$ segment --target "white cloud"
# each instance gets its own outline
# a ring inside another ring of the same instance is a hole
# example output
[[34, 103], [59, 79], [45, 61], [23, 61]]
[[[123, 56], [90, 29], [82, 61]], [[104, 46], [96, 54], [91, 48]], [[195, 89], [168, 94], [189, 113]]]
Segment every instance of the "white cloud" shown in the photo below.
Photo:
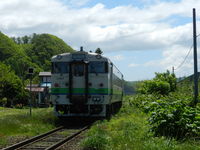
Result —
[[195, 7], [200, 6], [200, 2], [193, 0], [184, 0], [179, 3], [158, 2], [154, 5], [140, 9], [131, 5], [127, 6], [121, 6], [110, 9], [99, 3], [90, 8], [80, 8], [78, 9], [69, 7], [71, 3], [79, 5], [83, 5], [89, 1], [89, 0], [78, 1], [74, 0], [65, 1], [66, 5], [59, 0], [37, 0], [33, 1], [21, 0], [8, 0], [0, 2], [1, 14], [0, 12], [1, 22], [0, 29], [4, 32], [10, 35], [21, 35], [29, 33], [30, 34], [34, 32], [38, 33], [45, 32], [55, 34], [63, 39], [74, 47], [79, 47], [80, 45], [84, 45], [88, 47], [88, 49], [94, 49], [97, 47], [101, 47], [104, 51], [123, 50], [138, 50], [159, 49], [163, 49], [178, 42], [183, 43], [188, 40], [191, 28], [191, 24], [175, 27], [171, 27], [170, 24], [162, 21], [163, 19], [173, 15], [189, 16], [191, 12], [191, 8], [195, 3]]
[[[142, 4], [146, 2], [148, 4], [142, 8], [135, 7], [134, 5], [120, 6], [113, 8], [108, 8], [101, 3], [97, 4], [92, 7], [82, 7], [91, 0], [84, 0], [80, 1], [76, 0], [36, 0], [32, 1], [22, 0], [2, 0], [0, 3], [0, 19], [1, 17], [0, 31], [9, 35], [10, 36], [18, 36], [35, 33], [49, 33], [54, 34], [61, 38], [74, 48], [82, 46], [89, 50], [95, 50], [98, 46], [105, 52], [111, 51], [138, 50], [163, 50], [163, 56], [162, 60], [156, 61], [150, 61], [142, 66], [147, 66], [160, 65], [166, 68], [170, 68], [180, 63], [192, 41], [192, 23], [181, 23], [175, 26], [171, 23], [171, 18], [176, 19], [174, 16], [181, 17], [190, 17], [192, 22], [192, 7], [200, 8], [200, 1], [194, 0], [183, 0], [179, 2], [162, 2], [158, 0], [142, 0]], [[125, 59], [120, 55], [114, 57], [117, 61]], [[188, 68], [191, 68], [191, 63], [186, 63], [185, 69], [191, 72]], [[129, 67], [134, 67], [139, 64], [129, 64]], [[80, 8], [72, 7], [70, 6], [79, 6]], [[197, 15], [197, 20], [199, 19], [199, 15]], [[198, 22], [197, 27], [198, 27], [200, 23]], [[149, 5], [153, 1], [154, 3]]]
[[[160, 66], [161, 64], [166, 69], [171, 70], [172, 66], [173, 67], [175, 68], [175, 72], [177, 75], [178, 76], [182, 76], [183, 74], [188, 75], [192, 74], [193, 72], [193, 49], [191, 49], [190, 54], [189, 51], [191, 47], [176, 45], [169, 50], [166, 50], [163, 54], [164, 59], [160, 62]], [[189, 53], [188, 57], [186, 57], [187, 55]], [[200, 60], [200, 57], [199, 58]]]

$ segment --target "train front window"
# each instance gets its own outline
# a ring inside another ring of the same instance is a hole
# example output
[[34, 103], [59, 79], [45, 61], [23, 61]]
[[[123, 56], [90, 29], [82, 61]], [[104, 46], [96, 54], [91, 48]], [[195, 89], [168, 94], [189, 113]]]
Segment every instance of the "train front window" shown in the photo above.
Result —
[[68, 73], [69, 71], [69, 64], [66, 62], [56, 62], [52, 63], [52, 72], [55, 73]]
[[93, 61], [94, 62], [90, 62], [89, 65], [89, 73], [107, 73], [108, 71], [108, 65], [107, 67], [108, 63], [107, 62]]
[[73, 74], [75, 75], [73, 76], [83, 76], [84, 74], [84, 64], [74, 64], [74, 65], [73, 69], [74, 67], [73, 71], [74, 70]]

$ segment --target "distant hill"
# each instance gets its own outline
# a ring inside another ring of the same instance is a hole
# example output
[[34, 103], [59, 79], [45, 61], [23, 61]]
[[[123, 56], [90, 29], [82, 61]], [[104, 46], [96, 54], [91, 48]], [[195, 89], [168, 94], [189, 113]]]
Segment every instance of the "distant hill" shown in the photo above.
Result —
[[[194, 74], [190, 75], [186, 77], [181, 77], [177, 79], [178, 82], [182, 82], [186, 80], [191, 81], [191, 83], [194, 79]], [[200, 72], [198, 72], [198, 79], [200, 76]]]
[[125, 95], [131, 95], [136, 94], [137, 91], [136, 91], [139, 81], [125, 81], [124, 84], [124, 91]]
[[28, 57], [24, 51], [24, 50], [21, 46], [21, 45], [16, 44], [14, 41], [7, 36], [0, 32], [0, 61], [9, 66], [11, 66], [12, 70], [14, 70], [17, 75], [21, 78], [25, 78], [25, 70], [27, 70], [29, 66], [32, 66], [36, 68], [36, 70], [40, 70], [38, 66], [36, 64], [32, 63], [30, 58]]
[[[182, 77], [177, 79], [177, 85], [179, 89], [181, 89], [189, 94], [193, 95], [194, 91], [194, 76], [193, 74], [191, 75], [186, 77]], [[200, 77], [200, 72], [198, 72], [198, 80], [199, 78], [198, 83], [199, 91], [200, 93], [200, 82], [199, 75]]]
[[49, 34], [32, 34], [31, 36], [15, 37], [10, 38], [4, 34], [0, 32], [0, 61], [7, 65], [11, 66], [11, 67], [19, 77], [23, 80], [27, 79], [27, 71], [29, 67], [33, 67], [35, 71], [35, 75], [36, 74], [40, 71], [50, 71], [51, 65], [51, 57], [54, 55], [61, 54], [59, 53], [73, 52], [74, 50], [61, 39], [53, 35]]
[[35, 35], [30, 38], [30, 42], [27, 44], [22, 44], [24, 48], [26, 53], [32, 60], [35, 63], [45, 70], [45, 71], [49, 71], [51, 66], [51, 65], [50, 61], [52, 56], [62, 53], [71, 52], [75, 51], [61, 39], [53, 35], [49, 34], [33, 34]]
[[7, 36], [0, 32], [0, 61], [3, 61], [15, 55], [24, 55], [23, 51], [20, 46], [19, 46], [12, 40]]

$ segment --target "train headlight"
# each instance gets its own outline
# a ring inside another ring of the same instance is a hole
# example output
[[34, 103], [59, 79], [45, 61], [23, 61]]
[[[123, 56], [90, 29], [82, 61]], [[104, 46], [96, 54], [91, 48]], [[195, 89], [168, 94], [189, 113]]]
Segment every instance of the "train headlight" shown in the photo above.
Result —
[[99, 96], [94, 96], [93, 98], [92, 96], [92, 101], [97, 102], [101, 101], [101, 97]]

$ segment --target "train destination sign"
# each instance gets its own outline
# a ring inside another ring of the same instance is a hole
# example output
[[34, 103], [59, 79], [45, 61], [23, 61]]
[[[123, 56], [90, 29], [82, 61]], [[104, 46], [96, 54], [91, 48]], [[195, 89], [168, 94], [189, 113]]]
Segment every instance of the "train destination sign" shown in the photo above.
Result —
[[72, 59], [75, 60], [84, 60], [85, 58], [85, 54], [72, 54]]

